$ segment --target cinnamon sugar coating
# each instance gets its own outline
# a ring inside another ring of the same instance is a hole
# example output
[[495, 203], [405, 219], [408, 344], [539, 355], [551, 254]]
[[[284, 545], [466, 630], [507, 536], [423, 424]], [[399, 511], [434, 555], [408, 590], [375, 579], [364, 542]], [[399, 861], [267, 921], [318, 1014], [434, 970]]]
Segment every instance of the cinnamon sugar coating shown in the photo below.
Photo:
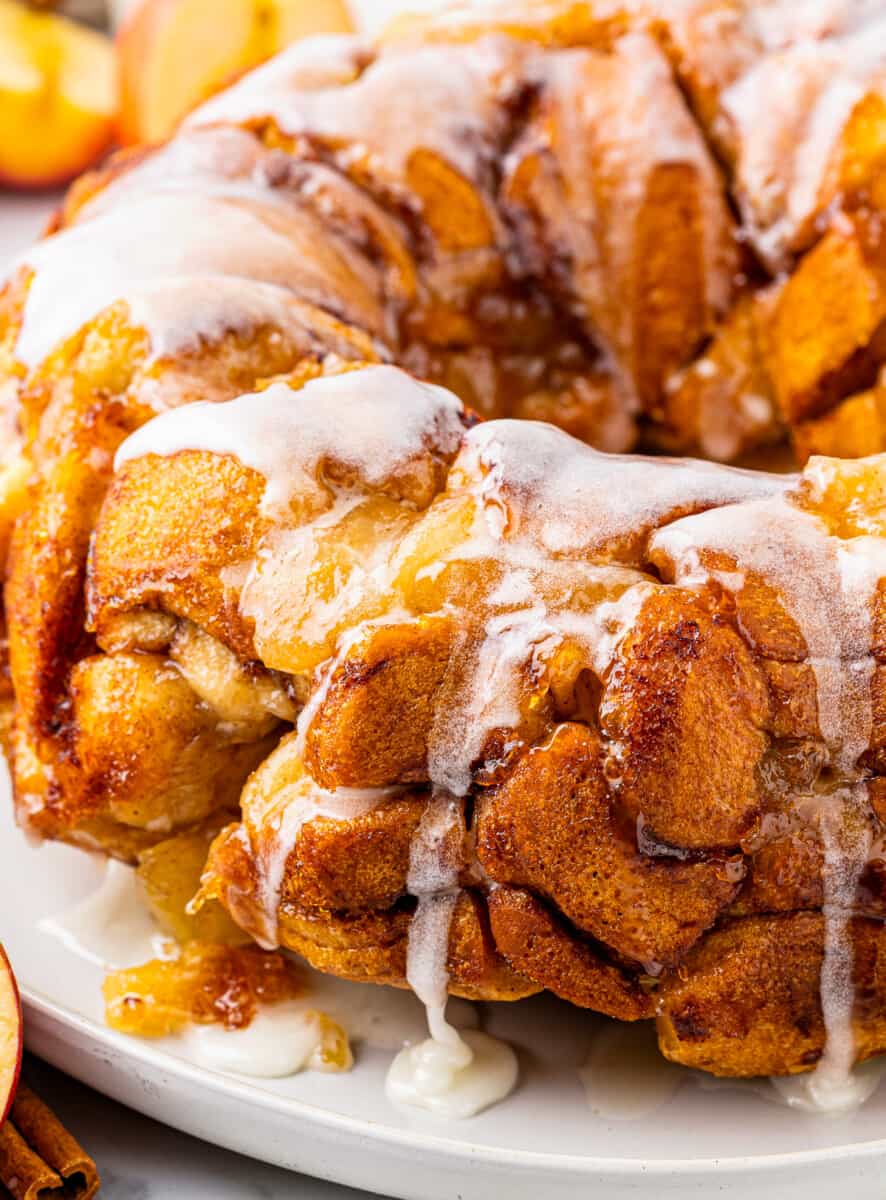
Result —
[[[886, 746], [884, 488], [879, 389], [882, 331], [880, 23], [863, 3], [837, 3], [819, 24], [790, 4], [558, 2], [401, 22], [375, 48], [338, 38], [299, 45], [196, 112], [168, 146], [125, 153], [72, 189], [51, 236], [23, 257], [0, 296], [0, 409], [10, 428], [0, 467], [0, 553], [6, 559], [9, 674], [0, 676], [1, 732], [11, 746], [18, 819], [33, 830], [137, 861], [218, 830], [204, 869], [199, 902], [223, 906], [247, 934], [341, 976], [405, 986], [417, 899], [446, 891], [454, 896], [443, 965], [453, 994], [512, 1000], [543, 989], [627, 1021], [656, 1016], [666, 1055], [724, 1075], [810, 1070], [833, 1042], [833, 997], [820, 992], [830, 910], [842, 911], [857, 997], [848, 1014], [858, 1058], [886, 1050], [877, 968], [884, 910], [881, 774]], [[730, 460], [789, 438], [808, 464], [801, 477], [738, 470], [704, 461], [600, 453], [646, 447]], [[416, 842], [443, 807], [450, 817], [434, 844], [440, 861], [416, 865]]]

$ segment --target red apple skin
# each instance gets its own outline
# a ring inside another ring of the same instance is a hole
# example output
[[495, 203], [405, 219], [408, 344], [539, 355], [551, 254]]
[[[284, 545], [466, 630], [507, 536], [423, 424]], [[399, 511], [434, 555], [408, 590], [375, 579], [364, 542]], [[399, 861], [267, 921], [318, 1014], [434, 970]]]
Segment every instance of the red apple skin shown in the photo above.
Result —
[[0, 945], [0, 972], [3, 972], [8, 982], [14, 1009], [18, 1021], [17, 1038], [15, 1061], [10, 1078], [7, 1082], [8, 1094], [0, 1097], [0, 1125], [6, 1119], [14, 1099], [18, 1084], [20, 1075], [23, 1051], [23, 1026], [20, 997], [14, 974], [10, 963], [4, 949]]

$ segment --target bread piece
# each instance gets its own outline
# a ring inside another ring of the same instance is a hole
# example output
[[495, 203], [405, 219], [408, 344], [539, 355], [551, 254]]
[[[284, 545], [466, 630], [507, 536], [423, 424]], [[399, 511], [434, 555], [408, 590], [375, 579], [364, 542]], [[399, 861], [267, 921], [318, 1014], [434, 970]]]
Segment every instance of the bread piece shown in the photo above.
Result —
[[[875, 958], [883, 898], [882, 840], [886, 642], [883, 461], [814, 458], [800, 478], [673, 460], [597, 454], [539, 416], [610, 452], [639, 445], [733, 459], [760, 448], [879, 450], [878, 377], [884, 356], [882, 107], [877, 15], [848, 1], [811, 12], [789, 3], [506, 3], [407, 22], [375, 47], [349, 38], [302, 42], [195, 113], [168, 145], [114, 158], [72, 191], [46, 240], [22, 256], [0, 297], [0, 555], [8, 558], [0, 657], [0, 738], [11, 747], [17, 818], [35, 831], [140, 862], [162, 892], [178, 852], [190, 887], [207, 830], [217, 830], [200, 883], [201, 910], [340, 976], [404, 986], [423, 957], [444, 993], [511, 1000], [546, 987], [572, 1002], [632, 1021], [657, 1013], [667, 1054], [727, 1074], [804, 1070], [829, 1053], [818, 1000], [823, 944], [853, 923], [858, 1058], [885, 1047]], [[428, 912], [452, 917], [428, 940]]]

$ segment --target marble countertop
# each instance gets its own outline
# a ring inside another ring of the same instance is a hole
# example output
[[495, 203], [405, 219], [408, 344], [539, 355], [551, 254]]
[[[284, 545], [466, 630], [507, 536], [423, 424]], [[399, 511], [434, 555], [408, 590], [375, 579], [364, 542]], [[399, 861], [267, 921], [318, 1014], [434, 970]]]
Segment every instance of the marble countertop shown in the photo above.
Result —
[[369, 1194], [284, 1171], [227, 1152], [156, 1123], [104, 1097], [29, 1056], [24, 1069], [29, 1083], [41, 1094], [96, 1161], [102, 1178], [101, 1200], [228, 1200], [367, 1200]]

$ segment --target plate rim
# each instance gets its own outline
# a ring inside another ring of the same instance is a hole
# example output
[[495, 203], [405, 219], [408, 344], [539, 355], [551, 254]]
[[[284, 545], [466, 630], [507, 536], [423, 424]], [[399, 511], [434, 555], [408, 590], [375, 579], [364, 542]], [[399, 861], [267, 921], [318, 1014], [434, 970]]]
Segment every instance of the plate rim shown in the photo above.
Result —
[[[400, 1129], [322, 1108], [293, 1097], [283, 1097], [241, 1078], [195, 1064], [142, 1040], [118, 1032], [68, 1008], [26, 984], [20, 984], [25, 1016], [25, 1037], [27, 1042], [28, 1010], [62, 1027], [67, 1032], [152, 1068], [158, 1068], [191, 1086], [212, 1090], [217, 1096], [273, 1111], [276, 1115], [303, 1119], [329, 1132], [369, 1139], [391, 1151], [407, 1153], [429, 1151], [463, 1165], [468, 1156], [476, 1167], [521, 1169], [535, 1173], [555, 1173], [563, 1177], [580, 1175], [609, 1176], [614, 1179], [687, 1177], [726, 1173], [743, 1177], [842, 1162], [861, 1162], [886, 1156], [886, 1138], [777, 1154], [667, 1159], [608, 1157], [499, 1147], [448, 1138], [423, 1130]], [[455, 1122], [456, 1129], [470, 1122]], [[811, 1115], [810, 1120], [829, 1119]]]

